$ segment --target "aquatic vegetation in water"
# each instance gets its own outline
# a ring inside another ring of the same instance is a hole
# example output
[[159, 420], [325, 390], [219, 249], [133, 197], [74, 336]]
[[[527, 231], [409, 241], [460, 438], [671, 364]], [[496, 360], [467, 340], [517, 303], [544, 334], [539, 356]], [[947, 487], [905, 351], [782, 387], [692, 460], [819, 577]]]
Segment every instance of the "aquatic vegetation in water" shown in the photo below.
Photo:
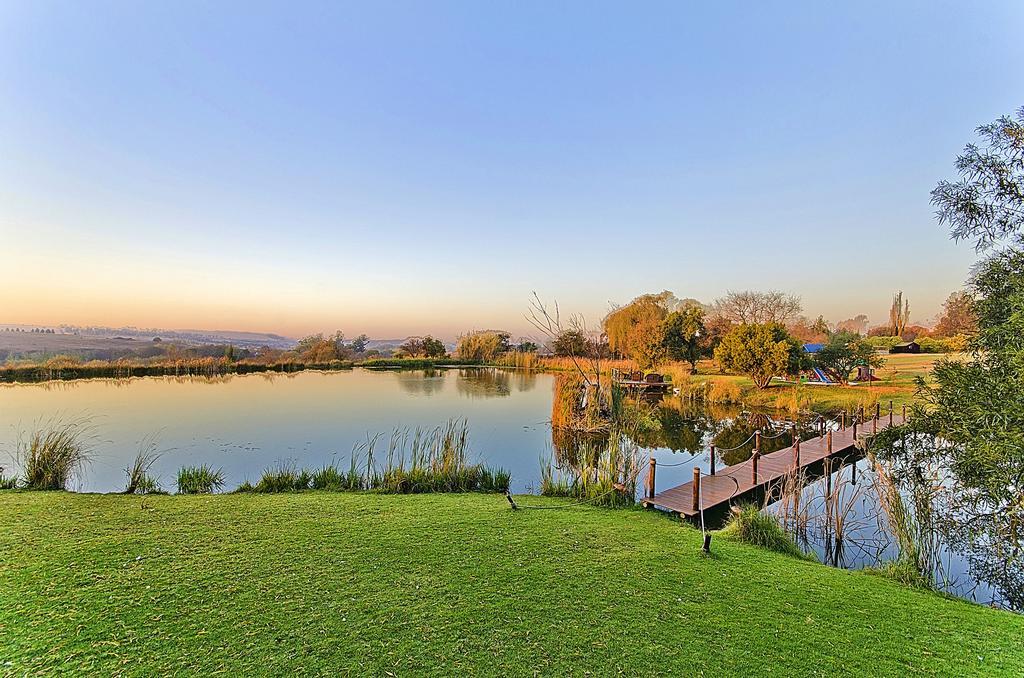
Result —
[[142, 441], [139, 451], [131, 465], [125, 469], [127, 480], [124, 494], [154, 494], [162, 492], [156, 479], [150, 475], [150, 469], [162, 454], [158, 449], [155, 436], [149, 436]]

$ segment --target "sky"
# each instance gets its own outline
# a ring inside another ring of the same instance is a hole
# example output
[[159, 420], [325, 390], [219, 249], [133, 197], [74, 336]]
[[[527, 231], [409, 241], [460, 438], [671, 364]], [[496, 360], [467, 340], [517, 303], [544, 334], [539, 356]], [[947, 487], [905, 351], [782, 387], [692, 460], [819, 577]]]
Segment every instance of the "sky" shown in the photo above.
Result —
[[835, 321], [865, 312], [873, 324], [883, 322], [895, 290], [910, 299], [912, 323], [933, 321], [946, 295], [963, 284], [977, 255], [969, 244], [954, 244], [935, 219], [928, 193], [940, 179], [954, 177], [953, 161], [978, 126], [1024, 106], [1024, 3], [864, 2], [850, 3], [342, 2], [0, 2], [0, 322], [251, 330], [296, 335], [339, 329], [380, 338], [430, 333], [449, 339], [467, 330], [493, 327], [530, 335], [524, 316], [533, 292], [596, 325], [612, 303], [663, 290], [709, 302], [729, 290], [779, 289], [802, 296], [806, 315]]

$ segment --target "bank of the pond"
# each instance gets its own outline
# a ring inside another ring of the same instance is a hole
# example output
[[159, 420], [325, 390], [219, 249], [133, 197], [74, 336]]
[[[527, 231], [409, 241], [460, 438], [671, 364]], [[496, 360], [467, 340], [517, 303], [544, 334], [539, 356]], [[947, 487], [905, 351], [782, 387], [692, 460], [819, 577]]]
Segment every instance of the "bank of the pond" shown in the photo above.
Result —
[[[496, 675], [587, 673], [829, 674], [1019, 674], [1024, 664], [1024, 617], [909, 589], [881, 578], [838, 570], [718, 538], [711, 558], [699, 555], [700, 532], [652, 513], [587, 508], [512, 512], [501, 495], [390, 496], [324, 493], [158, 497], [0, 492], [0, 658], [5, 673], [65, 672], [142, 674], [222, 671], [260, 673], [470, 673]], [[558, 501], [524, 496], [522, 503], [557, 505]]]

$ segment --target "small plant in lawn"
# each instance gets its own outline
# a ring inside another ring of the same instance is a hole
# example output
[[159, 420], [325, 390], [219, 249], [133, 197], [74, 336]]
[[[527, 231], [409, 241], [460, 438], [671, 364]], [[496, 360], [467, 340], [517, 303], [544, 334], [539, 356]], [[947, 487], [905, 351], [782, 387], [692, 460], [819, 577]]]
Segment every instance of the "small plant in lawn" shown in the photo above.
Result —
[[222, 488], [224, 484], [224, 475], [222, 469], [215, 469], [205, 464], [199, 466], [183, 467], [178, 471], [177, 482], [178, 494], [210, 494]]

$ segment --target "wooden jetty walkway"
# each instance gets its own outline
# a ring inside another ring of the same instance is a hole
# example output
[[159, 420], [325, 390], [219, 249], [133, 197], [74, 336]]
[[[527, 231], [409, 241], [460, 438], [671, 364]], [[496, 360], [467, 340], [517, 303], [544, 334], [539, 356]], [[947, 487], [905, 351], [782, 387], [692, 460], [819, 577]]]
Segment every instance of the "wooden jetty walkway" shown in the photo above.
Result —
[[892, 402], [884, 415], [877, 405], [873, 417], [865, 419], [862, 410], [847, 427], [845, 420], [834, 423], [835, 428], [820, 436], [806, 440], [796, 439], [793, 445], [767, 454], [760, 455], [760, 432], [755, 433], [755, 449], [751, 458], [742, 463], [715, 470], [715, 447], [711, 448], [711, 474], [702, 476], [700, 468], [694, 468], [694, 480], [656, 493], [655, 482], [657, 464], [655, 458], [651, 458], [644, 498], [640, 501], [643, 506], [677, 514], [686, 519], [696, 519], [702, 512], [722, 512], [730, 503], [750, 495], [766, 492], [773, 483], [779, 482], [796, 468], [803, 470], [820, 467], [825, 459], [842, 457], [855, 453], [865, 437], [906, 420], [906, 406], [900, 414], [893, 413]]

